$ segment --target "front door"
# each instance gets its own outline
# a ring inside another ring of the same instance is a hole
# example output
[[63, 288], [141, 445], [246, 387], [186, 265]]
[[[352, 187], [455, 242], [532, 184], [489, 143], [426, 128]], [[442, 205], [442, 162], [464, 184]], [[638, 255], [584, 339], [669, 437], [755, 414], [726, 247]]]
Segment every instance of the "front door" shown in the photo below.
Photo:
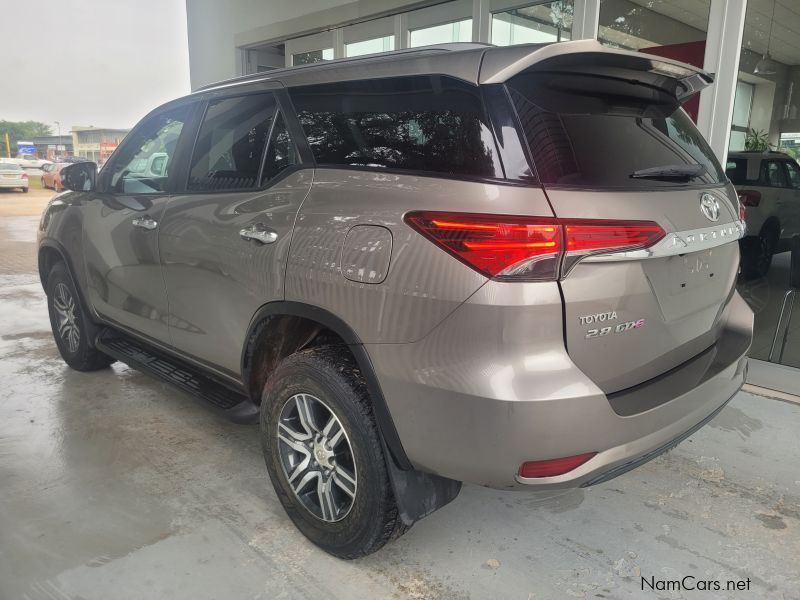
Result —
[[800, 167], [794, 159], [783, 162], [787, 170], [789, 191], [786, 195], [786, 199], [782, 208], [785, 219], [782, 217], [784, 224], [784, 237], [790, 238], [796, 235], [800, 234]]
[[158, 228], [169, 198], [167, 185], [173, 165], [175, 149], [192, 107], [185, 104], [154, 114], [137, 127], [125, 141], [118, 154], [102, 174], [99, 190], [87, 200], [84, 215], [84, 242], [89, 298], [96, 311], [104, 318], [125, 329], [164, 344], [170, 343], [167, 321], [167, 304], [159, 257]]
[[176, 194], [170, 201], [162, 218], [159, 237], [164, 278], [170, 310], [170, 332], [176, 349], [202, 362], [235, 375], [239, 374], [241, 353], [251, 319], [261, 305], [284, 297], [284, 273], [294, 220], [311, 185], [312, 171], [300, 168], [297, 152], [281, 112], [271, 91], [210, 100], [201, 126], [190, 162], [185, 192]]

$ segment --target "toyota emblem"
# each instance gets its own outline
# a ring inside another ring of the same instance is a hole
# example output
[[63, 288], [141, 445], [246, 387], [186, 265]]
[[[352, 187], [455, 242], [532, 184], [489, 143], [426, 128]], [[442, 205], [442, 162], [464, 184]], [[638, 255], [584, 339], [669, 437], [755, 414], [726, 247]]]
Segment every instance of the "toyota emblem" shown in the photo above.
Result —
[[720, 214], [720, 204], [718, 199], [712, 195], [707, 193], [701, 194], [700, 205], [701, 212], [711, 221], [718, 221]]

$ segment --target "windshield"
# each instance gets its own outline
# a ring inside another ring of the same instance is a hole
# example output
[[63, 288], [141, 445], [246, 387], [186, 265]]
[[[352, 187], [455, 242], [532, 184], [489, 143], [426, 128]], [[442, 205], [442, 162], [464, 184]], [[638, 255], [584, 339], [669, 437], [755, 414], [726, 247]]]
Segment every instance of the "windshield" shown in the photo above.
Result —
[[725, 176], [714, 154], [690, 118], [680, 107], [675, 98], [658, 89], [625, 81], [586, 76], [548, 73], [523, 73], [508, 82], [509, 91], [518, 113], [541, 182], [551, 186], [605, 188], [671, 187], [725, 182]]
[[0, 162], [0, 170], [4, 170], [17, 171], [21, 170], [20, 166], [14, 163], [8, 163]]

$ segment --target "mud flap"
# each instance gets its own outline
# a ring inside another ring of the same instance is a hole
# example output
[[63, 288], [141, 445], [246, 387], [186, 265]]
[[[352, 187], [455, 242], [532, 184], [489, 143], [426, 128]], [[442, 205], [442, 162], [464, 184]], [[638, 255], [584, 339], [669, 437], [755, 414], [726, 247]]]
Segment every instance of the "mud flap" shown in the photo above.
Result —
[[381, 440], [394, 496], [398, 507], [399, 515], [404, 525], [408, 527], [446, 505], [457, 497], [462, 487], [462, 482], [415, 470], [403, 470], [398, 467], [384, 441]]

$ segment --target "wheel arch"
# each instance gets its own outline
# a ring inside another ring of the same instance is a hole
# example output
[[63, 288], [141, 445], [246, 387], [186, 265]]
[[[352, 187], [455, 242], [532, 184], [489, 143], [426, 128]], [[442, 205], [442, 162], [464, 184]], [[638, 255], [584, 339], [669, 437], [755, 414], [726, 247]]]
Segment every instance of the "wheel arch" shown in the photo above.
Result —
[[779, 241], [780, 237], [781, 229], [780, 219], [775, 215], [771, 215], [773, 216], [768, 217], [762, 225], [759, 231], [759, 235], [764, 235], [765, 233], [774, 231], [777, 235]]
[[341, 319], [329, 311], [305, 303], [289, 301], [275, 301], [262, 306], [255, 314], [251, 320], [241, 358], [241, 370], [243, 382], [253, 397], [255, 390], [260, 390], [261, 376], [258, 372], [259, 361], [257, 355], [269, 338], [283, 346], [285, 340], [282, 329], [291, 335], [288, 352], [281, 353], [279, 348], [276, 353], [285, 356], [308, 346], [321, 334], [331, 333], [347, 346], [366, 380], [380, 434], [396, 466], [403, 470], [414, 470], [404, 450], [370, 358], [357, 334]]
[[40, 243], [37, 256], [40, 281], [46, 292], [47, 290], [47, 278], [53, 266], [58, 262], [64, 263], [75, 286], [77, 291], [81, 296], [81, 301], [86, 300], [83, 297], [83, 292], [80, 288], [74, 267], [67, 253], [61, 245], [56, 241], [52, 239], [45, 239]]

